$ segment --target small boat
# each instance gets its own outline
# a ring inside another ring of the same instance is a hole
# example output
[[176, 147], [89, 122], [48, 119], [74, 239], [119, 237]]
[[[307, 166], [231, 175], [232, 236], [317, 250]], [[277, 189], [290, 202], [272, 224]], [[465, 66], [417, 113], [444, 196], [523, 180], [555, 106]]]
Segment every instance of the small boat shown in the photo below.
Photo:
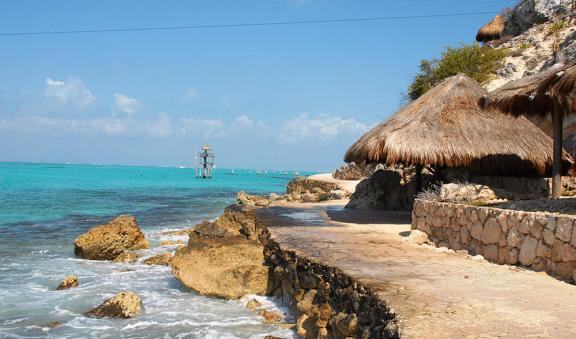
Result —
[[230, 172], [226, 172], [225, 175], [236, 175], [234, 171], [234, 169], [230, 169], [232, 170]]

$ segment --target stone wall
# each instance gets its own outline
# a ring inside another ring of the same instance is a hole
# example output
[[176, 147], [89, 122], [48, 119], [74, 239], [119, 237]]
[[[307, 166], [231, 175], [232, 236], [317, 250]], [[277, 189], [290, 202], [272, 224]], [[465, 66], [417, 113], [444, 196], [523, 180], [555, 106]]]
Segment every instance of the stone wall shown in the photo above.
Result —
[[431, 201], [417, 199], [414, 205], [412, 220], [412, 229], [417, 229], [426, 233], [432, 242], [441, 247], [448, 247], [455, 250], [468, 250], [472, 255], [481, 254], [487, 261], [503, 264], [524, 266], [539, 271], [545, 271], [564, 280], [573, 281], [576, 270], [576, 230], [573, 231], [576, 216], [559, 215], [537, 212], [527, 212]]
[[324, 265], [299, 256], [293, 252], [284, 250], [268, 236], [264, 252], [266, 263], [270, 270], [271, 294], [282, 298], [284, 304], [292, 309], [296, 316], [297, 322], [297, 332], [300, 337], [312, 338], [399, 338], [398, 325], [394, 315], [383, 302], [370, 288], [346, 275], [340, 269]]

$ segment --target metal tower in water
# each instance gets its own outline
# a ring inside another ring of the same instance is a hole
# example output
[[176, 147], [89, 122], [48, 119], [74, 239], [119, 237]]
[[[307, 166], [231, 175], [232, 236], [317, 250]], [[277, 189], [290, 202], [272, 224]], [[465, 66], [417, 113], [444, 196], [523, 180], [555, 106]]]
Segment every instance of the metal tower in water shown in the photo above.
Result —
[[201, 151], [196, 154], [196, 178], [201, 178], [208, 179], [212, 178], [212, 171], [214, 164], [214, 153], [210, 151], [212, 146], [208, 145], [203, 146]]

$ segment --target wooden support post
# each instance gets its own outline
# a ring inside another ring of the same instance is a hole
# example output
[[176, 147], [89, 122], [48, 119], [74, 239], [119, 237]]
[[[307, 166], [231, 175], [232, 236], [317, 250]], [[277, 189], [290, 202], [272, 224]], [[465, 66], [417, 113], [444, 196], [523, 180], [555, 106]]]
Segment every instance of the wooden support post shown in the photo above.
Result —
[[563, 141], [562, 133], [563, 121], [562, 112], [561, 108], [555, 105], [552, 115], [553, 121], [553, 154], [552, 187], [552, 198], [560, 198], [562, 189], [562, 139]]
[[416, 194], [420, 193], [422, 189], [422, 175], [423, 165], [417, 164], [415, 170], [416, 170], [415, 177], [416, 190]]

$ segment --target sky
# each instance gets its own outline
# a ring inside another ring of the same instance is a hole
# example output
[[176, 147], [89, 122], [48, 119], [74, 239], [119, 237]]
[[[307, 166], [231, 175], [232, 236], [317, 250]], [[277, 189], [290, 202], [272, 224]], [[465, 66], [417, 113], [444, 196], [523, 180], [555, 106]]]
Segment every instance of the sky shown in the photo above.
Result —
[[421, 59], [436, 57], [448, 46], [473, 42], [478, 29], [499, 11], [514, 4], [515, 0], [219, 0], [201, 1], [101, 0], [97, 1], [45, 0], [9, 0], [0, 2], [0, 33], [203, 25], [400, 16], [480, 12], [495, 12], [470, 16], [314, 24], [242, 27], [25, 36], [0, 36], [0, 161], [53, 162], [173, 166], [193, 166], [195, 149], [209, 143], [215, 151], [217, 167], [310, 170], [331, 170], [341, 164], [346, 149], [371, 127], [391, 116], [402, 104], [402, 95], [417, 71]]

